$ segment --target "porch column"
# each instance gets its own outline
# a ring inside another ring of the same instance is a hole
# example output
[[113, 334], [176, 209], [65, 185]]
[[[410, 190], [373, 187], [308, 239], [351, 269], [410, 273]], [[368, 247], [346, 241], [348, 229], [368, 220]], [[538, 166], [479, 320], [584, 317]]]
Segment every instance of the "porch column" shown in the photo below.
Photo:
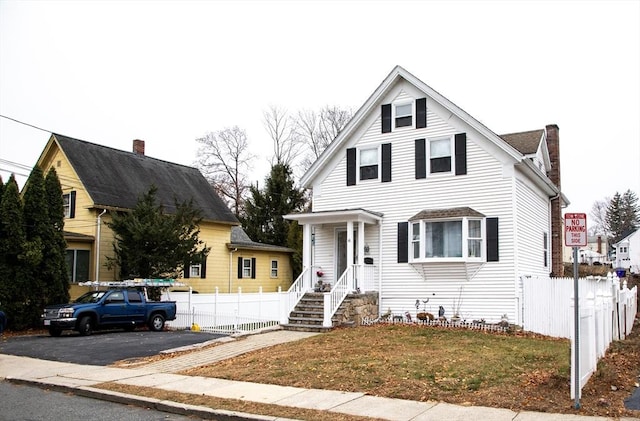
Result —
[[356, 278], [352, 290], [356, 290], [356, 288], [361, 287], [361, 291], [363, 289], [361, 285], [364, 279], [364, 257], [365, 235], [365, 224], [362, 220], [358, 224], [358, 239], [357, 244], [358, 248], [357, 253], [357, 269]]
[[348, 280], [350, 289], [353, 289], [354, 281], [355, 274], [353, 273], [354, 251], [354, 238], [353, 234], [354, 226], [353, 221], [348, 221], [347, 224], [347, 270], [351, 269], [351, 279]]
[[303, 236], [302, 259], [302, 267], [304, 279], [302, 284], [310, 286], [312, 285], [312, 275], [311, 264], [312, 266], [311, 257], [311, 251], [313, 246], [312, 235], [312, 224], [303, 224]]

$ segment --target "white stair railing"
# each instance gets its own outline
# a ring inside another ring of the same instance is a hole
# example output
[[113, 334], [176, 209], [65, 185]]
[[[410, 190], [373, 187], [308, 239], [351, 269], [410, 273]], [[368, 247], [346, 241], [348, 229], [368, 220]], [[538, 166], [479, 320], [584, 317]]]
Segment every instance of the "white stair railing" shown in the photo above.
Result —
[[306, 292], [312, 290], [312, 277], [310, 268], [305, 268], [288, 290], [282, 293], [281, 304], [282, 302], [281, 308], [282, 310], [280, 318], [280, 322], [283, 324], [288, 323], [289, 317], [290, 314], [299, 302]]
[[330, 292], [324, 294], [324, 308], [323, 327], [332, 327], [332, 318], [347, 295], [354, 290], [354, 266], [349, 266], [338, 280], [331, 290]]

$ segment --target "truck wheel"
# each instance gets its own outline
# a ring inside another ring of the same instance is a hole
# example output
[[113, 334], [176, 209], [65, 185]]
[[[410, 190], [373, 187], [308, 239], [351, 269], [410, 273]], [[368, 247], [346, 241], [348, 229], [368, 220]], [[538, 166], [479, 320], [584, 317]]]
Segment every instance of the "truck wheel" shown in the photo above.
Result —
[[54, 337], [58, 337], [61, 336], [62, 330], [63, 329], [52, 327], [51, 328], [50, 326], [49, 331], [50, 336]]
[[149, 322], [149, 328], [153, 331], [162, 331], [164, 327], [165, 322], [165, 318], [160, 314], [153, 314]]
[[93, 328], [91, 319], [89, 316], [85, 316], [80, 319], [80, 322], [78, 326], [78, 330], [81, 336], [88, 336], [92, 334]]

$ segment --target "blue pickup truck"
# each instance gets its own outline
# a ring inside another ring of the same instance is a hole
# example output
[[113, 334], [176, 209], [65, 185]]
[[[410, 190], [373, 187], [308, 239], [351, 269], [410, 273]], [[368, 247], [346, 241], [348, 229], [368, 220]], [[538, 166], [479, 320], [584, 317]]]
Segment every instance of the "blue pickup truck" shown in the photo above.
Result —
[[49, 330], [50, 336], [60, 336], [63, 330], [75, 330], [84, 336], [90, 335], [95, 329], [114, 328], [123, 328], [130, 331], [139, 326], [147, 325], [151, 331], [162, 331], [166, 321], [176, 319], [176, 301], [148, 301], [143, 290], [135, 288], [116, 288], [112, 289], [91, 291], [81, 296], [71, 303], [47, 306], [41, 317], [45, 328]]

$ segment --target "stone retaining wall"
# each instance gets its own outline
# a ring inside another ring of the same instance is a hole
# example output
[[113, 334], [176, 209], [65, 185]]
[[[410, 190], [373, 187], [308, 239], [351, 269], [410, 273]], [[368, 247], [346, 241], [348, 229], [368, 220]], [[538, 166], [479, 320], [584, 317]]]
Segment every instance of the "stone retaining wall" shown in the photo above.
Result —
[[352, 325], [356, 326], [361, 325], [364, 318], [373, 319], [377, 318], [379, 314], [379, 301], [378, 292], [369, 292], [361, 294], [349, 294], [341, 305], [335, 316], [333, 321], [335, 326], [346, 325]]

